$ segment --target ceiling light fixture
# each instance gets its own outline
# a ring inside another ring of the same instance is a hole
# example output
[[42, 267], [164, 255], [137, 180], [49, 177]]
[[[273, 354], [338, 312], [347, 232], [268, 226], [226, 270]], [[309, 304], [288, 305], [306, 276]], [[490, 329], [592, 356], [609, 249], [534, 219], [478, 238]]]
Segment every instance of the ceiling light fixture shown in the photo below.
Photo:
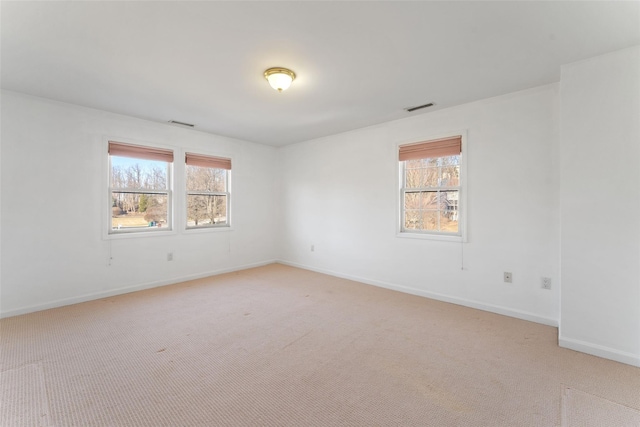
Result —
[[292, 82], [296, 77], [295, 73], [288, 69], [280, 67], [268, 68], [264, 73], [265, 78], [267, 79], [272, 88], [280, 92], [284, 91], [290, 86]]

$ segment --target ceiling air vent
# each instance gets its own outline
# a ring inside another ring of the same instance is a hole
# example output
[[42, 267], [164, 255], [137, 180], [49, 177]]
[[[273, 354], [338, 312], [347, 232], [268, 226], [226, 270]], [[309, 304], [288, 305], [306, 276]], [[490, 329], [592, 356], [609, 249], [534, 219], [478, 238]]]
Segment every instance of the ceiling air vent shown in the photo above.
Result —
[[196, 125], [187, 123], [174, 120], [169, 120], [169, 123], [179, 125], [193, 128]]
[[408, 112], [412, 112], [421, 109], [433, 106], [435, 104], [433, 103], [429, 103], [423, 105], [411, 107], [406, 108], [404, 109]]

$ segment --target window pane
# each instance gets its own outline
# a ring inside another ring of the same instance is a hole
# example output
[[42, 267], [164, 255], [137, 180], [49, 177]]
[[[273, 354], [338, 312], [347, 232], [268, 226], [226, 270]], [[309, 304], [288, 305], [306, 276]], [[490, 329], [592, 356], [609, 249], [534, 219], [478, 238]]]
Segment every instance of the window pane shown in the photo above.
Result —
[[413, 210], [406, 210], [405, 212], [404, 229], [413, 229], [417, 230], [421, 229], [420, 220], [420, 211], [412, 209]]
[[413, 159], [411, 160], [407, 160], [405, 161], [405, 165], [407, 169], [422, 168], [422, 159]]
[[421, 192], [421, 199], [420, 208], [424, 210], [438, 210], [438, 192], [434, 191], [432, 192]]
[[421, 186], [422, 174], [422, 168], [408, 168], [405, 171], [406, 177], [406, 181], [405, 188], [418, 188]]
[[112, 188], [120, 188], [150, 190], [167, 190], [167, 185], [168, 167], [169, 163], [161, 161], [139, 159], [126, 157], [110, 156], [111, 162], [111, 180], [110, 184]]
[[453, 232], [458, 232], [459, 196], [459, 191], [448, 191], [443, 193], [444, 197], [445, 206], [441, 213], [441, 225], [442, 231]]
[[442, 167], [441, 172], [441, 181], [440, 186], [459, 186], [459, 178], [460, 172], [459, 165], [450, 165]]
[[422, 227], [423, 230], [434, 231], [439, 231], [438, 226], [438, 211], [421, 211]]
[[456, 155], [452, 156], [447, 156], [439, 158], [441, 166], [459, 166], [460, 162], [460, 155]]
[[445, 210], [457, 211], [458, 207], [459, 195], [459, 191], [447, 191], [442, 193], [442, 202], [444, 206], [441, 207]]
[[440, 158], [424, 158], [426, 159], [422, 159], [422, 167], [435, 167], [439, 165], [440, 164], [439, 159]]
[[418, 209], [420, 208], [420, 193], [418, 192], [413, 193], [409, 192], [408, 192], [406, 193], [405, 194], [405, 210]]
[[454, 211], [440, 211], [440, 227], [441, 227], [440, 231], [447, 232], [458, 233], [458, 228], [457, 211], [453, 212]]
[[186, 165], [187, 183], [187, 191], [221, 192], [226, 192], [227, 187], [226, 183], [227, 175], [227, 170], [223, 169], [212, 168], [189, 165]]
[[187, 195], [187, 227], [194, 227], [220, 225], [228, 225], [227, 216], [227, 195]]
[[437, 187], [439, 184], [439, 168], [435, 167], [430, 167], [422, 170], [422, 178], [421, 187]]
[[162, 194], [134, 193], [112, 192], [112, 230], [133, 229], [139, 229], [153, 227], [167, 227], [167, 194]]

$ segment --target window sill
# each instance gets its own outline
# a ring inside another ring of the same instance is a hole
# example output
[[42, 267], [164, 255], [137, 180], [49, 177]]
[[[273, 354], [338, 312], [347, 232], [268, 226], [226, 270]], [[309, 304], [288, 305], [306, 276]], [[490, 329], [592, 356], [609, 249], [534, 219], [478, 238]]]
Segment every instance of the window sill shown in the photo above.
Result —
[[230, 232], [235, 230], [232, 227], [228, 226], [217, 226], [212, 227], [201, 227], [195, 228], [197, 227], [185, 228], [183, 233], [188, 234], [207, 233], [210, 232]]
[[423, 232], [411, 232], [403, 231], [401, 232], [397, 232], [396, 237], [403, 238], [425, 240], [443, 241], [452, 242], [466, 242], [466, 239], [463, 239], [463, 236], [457, 235], [438, 234]]
[[164, 229], [166, 230], [140, 231], [123, 232], [115, 233], [108, 233], [103, 237], [107, 240], [112, 239], [142, 238], [152, 237], [171, 236], [177, 234], [175, 230], [169, 229]]

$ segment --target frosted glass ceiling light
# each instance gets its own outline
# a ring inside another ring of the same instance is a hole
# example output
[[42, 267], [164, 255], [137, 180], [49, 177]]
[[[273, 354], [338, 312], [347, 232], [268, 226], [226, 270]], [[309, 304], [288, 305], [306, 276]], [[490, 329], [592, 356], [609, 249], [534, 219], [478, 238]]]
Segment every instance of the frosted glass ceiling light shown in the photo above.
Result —
[[296, 76], [294, 72], [288, 69], [279, 67], [272, 68], [268, 69], [264, 72], [265, 79], [267, 79], [272, 88], [280, 92], [284, 91], [289, 87]]

